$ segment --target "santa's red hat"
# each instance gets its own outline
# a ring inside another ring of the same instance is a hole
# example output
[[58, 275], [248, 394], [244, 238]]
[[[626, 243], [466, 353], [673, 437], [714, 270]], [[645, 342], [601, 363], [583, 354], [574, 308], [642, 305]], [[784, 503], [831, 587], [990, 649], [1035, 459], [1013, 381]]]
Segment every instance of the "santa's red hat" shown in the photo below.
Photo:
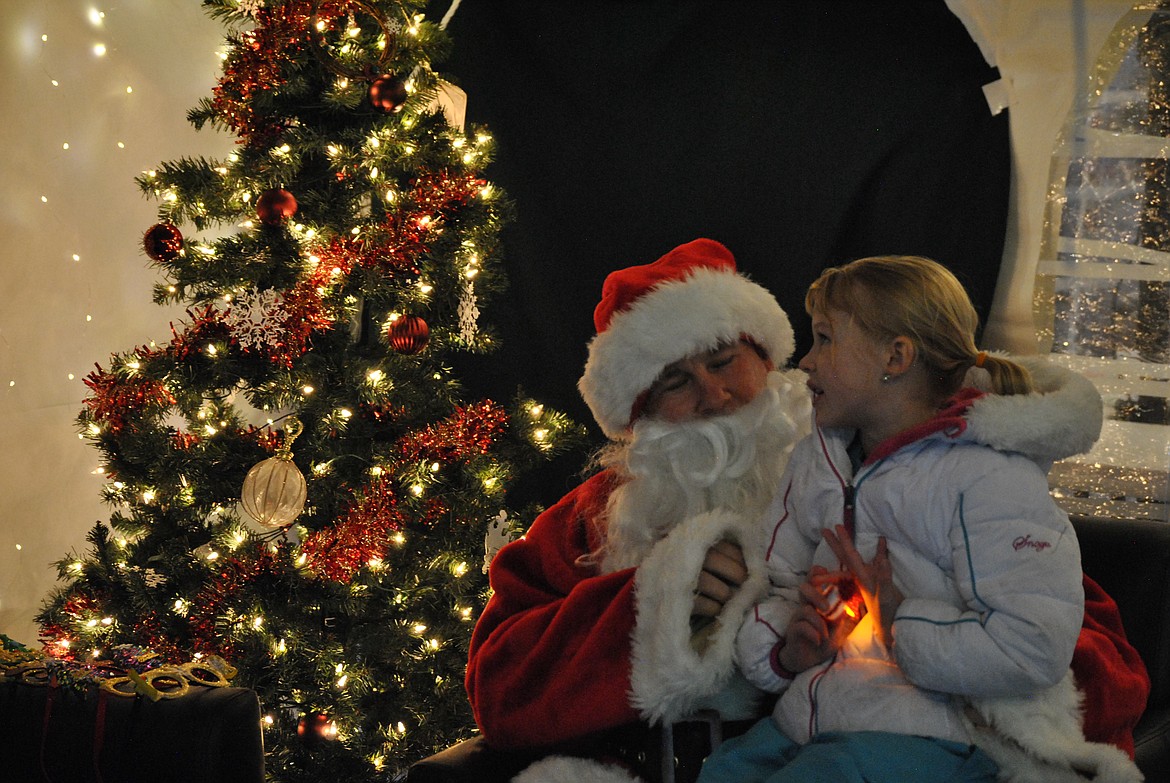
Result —
[[726, 247], [712, 239], [697, 239], [675, 248], [653, 263], [615, 271], [606, 278], [594, 318], [597, 333], [588, 346], [588, 359], [578, 387], [604, 434], [615, 438], [632, 425], [638, 401], [667, 365], [701, 351], [711, 350], [744, 337], [763, 349], [778, 368], [786, 363], [794, 350], [794, 337], [788, 318], [771, 293], [737, 272], [734, 258]]

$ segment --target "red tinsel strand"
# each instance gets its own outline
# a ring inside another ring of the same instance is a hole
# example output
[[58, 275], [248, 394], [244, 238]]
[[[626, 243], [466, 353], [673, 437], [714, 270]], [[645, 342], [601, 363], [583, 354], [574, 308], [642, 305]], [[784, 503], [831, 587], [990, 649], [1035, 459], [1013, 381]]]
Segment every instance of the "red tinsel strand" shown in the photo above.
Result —
[[380, 477], [368, 486], [363, 496], [348, 509], [343, 519], [332, 526], [315, 532], [304, 541], [302, 548], [308, 569], [317, 576], [338, 582], [349, 582], [355, 573], [372, 559], [383, 557], [388, 551], [390, 533], [401, 529], [405, 521], [405, 515], [399, 504], [393, 486], [387, 477]]
[[192, 650], [206, 654], [216, 654], [228, 659], [234, 658], [237, 648], [223, 633], [220, 626], [221, 618], [229, 607], [243, 605], [249, 601], [246, 591], [258, 578], [275, 570], [277, 557], [265, 549], [259, 549], [252, 557], [228, 558], [220, 563], [215, 577], [199, 591], [192, 603], [193, 608], [187, 619], [188, 626], [192, 639]]
[[451, 510], [450, 506], [442, 499], [437, 497], [431, 497], [424, 506], [424, 520], [427, 525], [431, 526], [435, 526], [450, 514]]
[[[318, 33], [310, 29], [314, 13], [313, 0], [288, 0], [278, 6], [259, 8], [255, 14], [257, 25], [255, 29], [242, 33], [225, 60], [222, 77], [213, 89], [212, 106], [225, 124], [238, 134], [240, 143], [258, 145], [271, 144], [285, 128], [286, 120], [275, 114], [261, 114], [253, 104], [259, 95], [276, 90], [287, 82], [283, 69], [309, 47], [311, 36]], [[347, 2], [320, 2], [316, 10], [317, 19], [331, 31], [334, 21], [343, 15]]]
[[144, 411], [151, 409], [161, 409], [174, 404], [176, 400], [161, 382], [138, 375], [123, 379], [95, 364], [96, 370], [87, 375], [83, 382], [92, 392], [85, 398], [84, 404], [92, 419], [105, 424], [112, 433], [118, 434], [127, 426], [135, 423]]
[[450, 417], [421, 431], [407, 435], [399, 440], [398, 446], [405, 460], [437, 460], [443, 462], [458, 461], [485, 454], [503, 436], [509, 417], [503, 407], [489, 400], [485, 400], [457, 409]]
[[394, 421], [399, 419], [406, 415], [407, 411], [406, 406], [400, 405], [390, 405], [379, 403], [377, 404], [365, 402], [359, 403], [359, 414], [362, 418], [378, 422], [389, 421]]
[[326, 247], [316, 253], [321, 260], [314, 275], [320, 279], [322, 270], [325, 276], [319, 284], [328, 285], [335, 282], [337, 277], [349, 273], [355, 266], [382, 271], [391, 274], [419, 274], [418, 257], [429, 249], [424, 240], [427, 232], [417, 221], [424, 213], [409, 213], [405, 218], [401, 215], [388, 215], [384, 221], [372, 226], [359, 237], [345, 236], [336, 238]]
[[200, 442], [201, 438], [193, 434], [180, 431], [175, 431], [170, 436], [172, 448], [178, 451], [185, 451], [190, 449]]
[[446, 169], [422, 174], [411, 181], [410, 199], [420, 210], [432, 213], [436, 216], [442, 217], [463, 206], [480, 193], [487, 184], [485, 180], [473, 174], [460, 174], [453, 177]]
[[[74, 622], [83, 624], [87, 621], [103, 615], [103, 597], [81, 591], [81, 587], [75, 585], [70, 588], [70, 593], [61, 603], [60, 611]], [[63, 660], [74, 660], [76, 656], [72, 644], [77, 641], [73, 631], [66, 625], [53, 623], [42, 626], [39, 638], [44, 647], [46, 655]]]
[[44, 648], [46, 655], [71, 661], [74, 656], [69, 648], [60, 646], [60, 642], [71, 638], [69, 632], [64, 626], [54, 623], [50, 623], [41, 626], [38, 638]]
[[[419, 259], [429, 251], [428, 238], [436, 223], [478, 194], [486, 183], [473, 175], [451, 176], [446, 170], [424, 173], [410, 182], [411, 188], [404, 201], [412, 206], [391, 214], [360, 237], [339, 237], [317, 254], [321, 260], [318, 269], [329, 275], [348, 274], [354, 265], [391, 274], [420, 274]], [[321, 285], [329, 284], [330, 277], [320, 280]]]
[[309, 350], [309, 341], [313, 332], [331, 327], [335, 323], [326, 311], [322, 298], [314, 281], [310, 279], [299, 283], [283, 295], [283, 302], [287, 315], [283, 325], [285, 333], [284, 339], [268, 349], [268, 358], [275, 363], [291, 368], [295, 359], [301, 356]]
[[357, 259], [362, 268], [374, 269], [389, 273], [419, 274], [418, 259], [430, 249], [426, 241], [428, 232], [427, 225], [422, 219], [426, 213], [419, 211], [407, 211], [390, 215], [377, 227], [375, 240], [367, 245]]
[[184, 662], [191, 657], [189, 652], [183, 650], [175, 643], [173, 632], [169, 631], [156, 613], [150, 612], [144, 616], [140, 617], [133, 636], [140, 641], [140, 645], [149, 649], [158, 654], [161, 659], [167, 663], [175, 664]]
[[279, 433], [269, 428], [259, 428], [254, 425], [249, 425], [248, 429], [243, 433], [244, 437], [254, 438], [258, 444], [268, 452], [272, 453], [284, 443], [285, 439], [283, 432]]
[[213, 342], [227, 342], [231, 339], [230, 330], [212, 304], [207, 306], [201, 311], [187, 310], [187, 314], [192, 320], [181, 333], [171, 323], [172, 340], [166, 348], [165, 353], [170, 357], [181, 360], [188, 358], [193, 354], [205, 349], [207, 344]]

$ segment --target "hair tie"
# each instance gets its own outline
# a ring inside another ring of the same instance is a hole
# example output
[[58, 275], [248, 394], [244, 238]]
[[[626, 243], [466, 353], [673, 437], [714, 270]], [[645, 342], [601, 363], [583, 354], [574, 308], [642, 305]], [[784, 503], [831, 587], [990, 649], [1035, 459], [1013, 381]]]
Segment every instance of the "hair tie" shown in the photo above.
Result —
[[975, 361], [974, 366], [978, 368], [982, 368], [986, 359], [987, 355], [987, 351], [979, 351]]

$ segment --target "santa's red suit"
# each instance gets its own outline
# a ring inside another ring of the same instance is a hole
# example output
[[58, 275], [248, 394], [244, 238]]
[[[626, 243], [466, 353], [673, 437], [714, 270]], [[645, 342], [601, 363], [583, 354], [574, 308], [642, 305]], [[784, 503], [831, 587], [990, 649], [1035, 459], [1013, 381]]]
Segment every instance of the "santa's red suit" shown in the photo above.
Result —
[[[504, 547], [491, 564], [491, 583], [495, 592], [474, 631], [466, 683], [478, 723], [488, 743], [504, 748], [558, 745], [646, 718], [674, 721], [701, 707], [719, 707], [728, 718], [750, 718], [758, 708], [758, 696], [733, 672], [732, 643], [741, 616], [759, 594], [764, 572], [756, 566], [749, 581], [725, 607], [724, 615], [735, 619], [710, 633], [702, 654], [693, 645], [690, 621], [694, 589], [707, 549], [723, 538], [747, 542], [739, 515], [717, 511], [687, 519], [662, 540], [640, 566], [602, 575], [587, 557], [601, 545], [594, 523], [616, 481], [608, 470], [594, 476], [540, 516], [525, 537]], [[757, 549], [745, 547], [745, 557]]]
[[[722, 697], [725, 718], [747, 718], [757, 706], [749, 692], [726, 687], [737, 684], [729, 644], [710, 643], [702, 656], [692, 647], [689, 617], [693, 590], [707, 547], [734, 530], [734, 515], [715, 512], [683, 522], [659, 544], [641, 566], [599, 576], [596, 566], [579, 562], [601, 544], [592, 521], [603, 508], [615, 481], [609, 471], [595, 475], [541, 515], [524, 538], [504, 546], [490, 565], [494, 593], [476, 627], [472, 641], [466, 684], [480, 730], [489, 743], [504, 749], [569, 746], [576, 740], [653, 716], [671, 722]], [[1136, 651], [1127, 643], [1115, 603], [1095, 583], [1085, 578], [1086, 620], [1071, 664], [1084, 697], [1085, 735], [1088, 740], [1109, 742], [1133, 753], [1132, 729], [1143, 710], [1150, 683]], [[750, 584], [739, 592], [747, 606], [756, 593]], [[730, 605], [724, 611], [737, 618], [743, 614]], [[733, 636], [736, 628], [720, 629]]]
[[[665, 530], [626, 568], [606, 569], [598, 555], [604, 548], [606, 504], [623, 479], [609, 469], [596, 474], [538, 517], [526, 536], [503, 547], [490, 565], [492, 596], [473, 633], [465, 683], [479, 728], [488, 745], [502, 749], [540, 749], [553, 753], [605, 757], [623, 734], [640, 737], [639, 725], [672, 723], [700, 709], [713, 709], [729, 721], [763, 715], [762, 697], [737, 673], [732, 644], [744, 613], [766, 590], [766, 575], [755, 517], [741, 508], [708, 511], [687, 516]], [[616, 272], [607, 280], [581, 391], [604, 432], [612, 438], [627, 436], [648, 389], [664, 367], [682, 357], [742, 338], [760, 347], [779, 365], [787, 361], [793, 350], [791, 328], [772, 296], [737, 273], [728, 250], [709, 240], [698, 240], [676, 249], [654, 264]], [[1085, 737], [1133, 751], [1132, 730], [1144, 707], [1150, 681], [1135, 650], [1126, 641], [1115, 603], [1091, 581], [1085, 580], [1086, 617], [1072, 666], [1084, 698]], [[749, 576], [715, 621], [696, 634], [692, 627], [695, 589], [708, 549], [725, 538], [742, 545]], [[545, 765], [544, 775], [523, 775], [523, 780], [631, 780], [629, 775], [610, 766], [602, 775]]]

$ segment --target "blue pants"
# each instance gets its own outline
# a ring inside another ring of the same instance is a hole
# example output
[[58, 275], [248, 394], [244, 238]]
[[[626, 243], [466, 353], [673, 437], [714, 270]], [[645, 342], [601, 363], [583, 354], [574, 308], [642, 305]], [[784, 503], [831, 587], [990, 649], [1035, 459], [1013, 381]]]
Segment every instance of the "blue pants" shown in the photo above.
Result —
[[704, 764], [697, 783], [994, 783], [998, 767], [992, 759], [976, 747], [950, 741], [876, 731], [868, 732], [828, 733], [816, 736], [807, 745], [799, 745], [786, 738], [777, 728], [771, 718], [764, 718], [744, 735], [725, 741]]

